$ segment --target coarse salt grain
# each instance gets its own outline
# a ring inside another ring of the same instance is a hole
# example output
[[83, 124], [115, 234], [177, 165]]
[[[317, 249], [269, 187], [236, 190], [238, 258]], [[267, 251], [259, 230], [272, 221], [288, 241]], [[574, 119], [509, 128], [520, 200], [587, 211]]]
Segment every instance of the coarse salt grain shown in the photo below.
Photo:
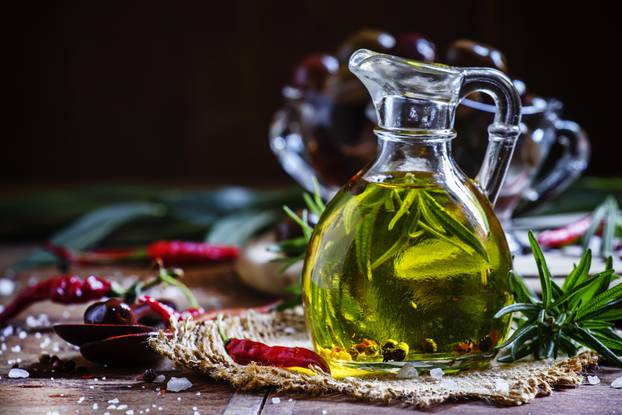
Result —
[[19, 331], [18, 338], [21, 339], [25, 339], [27, 337], [27, 333], [25, 331], [21, 331], [20, 333]]
[[503, 379], [498, 378], [500, 379], [495, 379], [494, 384], [495, 382], [495, 391], [504, 395], [509, 395], [509, 383]]
[[273, 397], [272, 399], [272, 403], [275, 404], [279, 404], [281, 402], [280, 398], [276, 397]]
[[18, 353], [22, 351], [20, 350], [22, 350], [20, 345], [16, 345], [12, 347], [11, 346], [11, 351], [15, 353]]
[[92, 405], [92, 409], [95, 410], [99, 409], [98, 408], [98, 404], [96, 403], [95, 403]]
[[161, 374], [154, 378], [153, 383], [164, 383], [166, 379], [165, 375]]
[[28, 378], [29, 376], [29, 372], [23, 369], [17, 368], [11, 368], [8, 374], [8, 377], [13, 379], [20, 378]]
[[120, 405], [118, 405], [117, 408], [117, 410], [124, 410], [128, 408], [128, 405], [124, 404]]
[[622, 388], [622, 377], [618, 377], [611, 383], [611, 387], [614, 388]]
[[590, 376], [588, 375], [587, 377], [588, 383], [592, 385], [596, 385], [600, 383], [600, 380], [598, 376]]
[[179, 392], [188, 389], [192, 387], [192, 384], [187, 378], [183, 377], [184, 378], [171, 377], [167, 383], [167, 390], [173, 392]]
[[396, 376], [401, 379], [406, 379], [417, 378], [418, 376], [418, 372], [414, 365], [413, 365], [409, 363], [403, 365], [400, 369]]
[[0, 278], [0, 296], [8, 296], [12, 294], [15, 288], [15, 283], [11, 280], [7, 278]]
[[439, 380], [443, 377], [444, 373], [442, 369], [440, 368], [434, 368], [430, 370], [430, 376], [435, 379], [438, 380]]
[[130, 409], [131, 410], [127, 410], [126, 413], [125, 411], [126, 415], [134, 415], [134, 411]]
[[79, 404], [81, 404], [85, 399], [85, 397], [80, 397], [77, 402]]

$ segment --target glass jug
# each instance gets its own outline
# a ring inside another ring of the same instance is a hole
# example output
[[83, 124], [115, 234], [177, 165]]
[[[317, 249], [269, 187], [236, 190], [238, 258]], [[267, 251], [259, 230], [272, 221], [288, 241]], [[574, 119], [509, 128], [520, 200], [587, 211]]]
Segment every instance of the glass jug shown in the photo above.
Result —
[[[460, 68], [421, 63], [362, 49], [352, 55], [348, 68], [364, 83], [372, 98], [378, 121], [379, 152], [375, 161], [352, 178], [329, 203], [315, 228], [309, 244], [302, 277], [305, 314], [315, 348], [329, 363], [337, 376], [396, 371], [406, 362], [422, 368], [462, 369], [486, 364], [494, 354], [494, 346], [507, 335], [510, 318], [494, 319], [494, 313], [513, 300], [507, 283], [511, 259], [506, 240], [492, 207], [501, 187], [519, 133], [520, 99], [510, 80], [498, 70], [483, 68]], [[452, 159], [450, 146], [457, 133], [452, 129], [456, 107], [464, 96], [475, 91], [491, 94], [498, 108], [494, 122], [488, 127], [489, 142], [483, 164], [475, 181], [464, 176]]]

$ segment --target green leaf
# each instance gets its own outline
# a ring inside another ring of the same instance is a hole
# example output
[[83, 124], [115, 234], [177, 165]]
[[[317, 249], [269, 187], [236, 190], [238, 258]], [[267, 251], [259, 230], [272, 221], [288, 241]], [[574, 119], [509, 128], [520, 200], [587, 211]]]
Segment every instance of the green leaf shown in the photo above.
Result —
[[615, 333], [611, 328], [603, 328], [599, 329], [595, 329], [591, 330], [594, 336], [602, 342], [606, 346], [611, 350], [615, 352], [622, 352], [622, 338]]
[[609, 204], [606, 199], [605, 202], [601, 203], [594, 211], [592, 215], [592, 220], [587, 230], [584, 234], [582, 239], [583, 241], [583, 248], [584, 250], [588, 248], [591, 240], [595, 234], [602, 222], [606, 215], [609, 208]]
[[[120, 227], [134, 220], [152, 217], [161, 217], [166, 213], [166, 209], [160, 204], [136, 202], [131, 202], [105, 206], [83, 216], [68, 227], [49, 238], [51, 243], [75, 250], [84, 250], [100, 242], [107, 236]], [[56, 263], [57, 258], [43, 249], [35, 249], [30, 254], [13, 265], [11, 269], [16, 272], [32, 267]]]
[[590, 290], [594, 287], [601, 284], [600, 278], [605, 278], [613, 273], [612, 269], [597, 274], [577, 285], [572, 288], [572, 290], [567, 292], [555, 301], [554, 305], [559, 306], [563, 305], [566, 301], [571, 301], [571, 305], [567, 308], [574, 309], [575, 307], [574, 303], [572, 302], [575, 298], [580, 299], [583, 294], [586, 290]]
[[497, 360], [502, 363], [511, 363], [515, 361], [519, 360], [525, 357], [530, 354], [532, 345], [529, 343], [525, 343], [527, 344], [522, 344], [514, 354], [508, 353], [498, 358]]
[[572, 272], [568, 275], [563, 284], [562, 289], [564, 292], [568, 292], [574, 289], [575, 285], [579, 284], [587, 279], [591, 265], [591, 250], [587, 248], [582, 255], [578, 265], [574, 267]]
[[528, 235], [529, 241], [531, 246], [538, 270], [541, 285], [543, 305], [546, 310], [550, 306], [552, 297], [551, 276], [549, 269], [541, 249], [533, 233], [529, 230]]
[[575, 325], [572, 329], [573, 338], [577, 340], [584, 345], [594, 350], [604, 357], [609, 361], [622, 368], [622, 362], [616, 354], [606, 346], [598, 339], [587, 330]]
[[445, 231], [453, 235], [476, 252], [487, 261], [489, 261], [488, 253], [479, 238], [476, 237], [473, 232], [446, 212], [444, 207], [439, 204], [427, 191], [420, 191], [422, 196], [418, 199], [421, 201], [420, 206], [423, 206], [422, 213], [424, 218], [433, 222], [438, 221]]
[[619, 213], [619, 207], [614, 197], [610, 196], [606, 198], [607, 210], [605, 220], [605, 224], [602, 237], [600, 253], [603, 258], [612, 254], [615, 234]]
[[406, 219], [406, 223], [401, 226], [399, 230], [399, 235], [393, 244], [381, 255], [375, 259], [371, 266], [372, 270], [375, 269], [381, 265], [396, 254], [399, 250], [403, 248], [406, 242], [411, 239], [411, 233], [412, 229], [417, 227], [421, 214], [419, 209], [418, 209]]
[[242, 245], [255, 235], [260, 231], [265, 229], [277, 222], [280, 216], [277, 212], [269, 210], [262, 211], [253, 209], [233, 213], [215, 221], [206, 236], [206, 241], [212, 243], [219, 244], [238, 245]]
[[313, 190], [313, 196], [316, 206], [320, 209], [320, 213], [324, 211], [326, 207], [323, 200], [322, 200], [320, 187], [319, 182], [316, 177], [313, 177], [312, 180], [314, 192]]
[[529, 338], [537, 331], [537, 327], [535, 323], [529, 322], [518, 328], [513, 333], [506, 341], [496, 347], [498, 349], [503, 349], [507, 347], [511, 347], [514, 343], [521, 343]]
[[372, 278], [371, 255], [371, 251], [373, 232], [373, 226], [375, 222], [377, 213], [379, 209], [375, 206], [367, 215], [360, 224], [354, 240], [357, 263], [360, 272], [370, 280]]
[[514, 292], [517, 302], [536, 304], [538, 300], [535, 295], [526, 284], [523, 278], [519, 275], [511, 271], [509, 273], [509, 283], [510, 289]]
[[408, 190], [406, 195], [403, 200], [398, 210], [391, 220], [388, 225], [388, 230], [391, 231], [399, 219], [406, 214], [409, 213], [409, 210], [413, 203], [418, 197], [419, 190]]
[[613, 322], [620, 320], [622, 320], [622, 308], [616, 308], [614, 309], [610, 309], [601, 313], [597, 316], [599, 320]]
[[618, 304], [622, 298], [622, 283], [607, 290], [596, 296], [578, 309], [575, 319], [579, 320], [583, 317], [601, 310], [607, 310], [611, 308], [611, 304]]
[[293, 211], [287, 206], [283, 206], [283, 209], [288, 216], [296, 223], [300, 226], [306, 239], [310, 239], [313, 229], [308, 223], [306, 219], [306, 214], [307, 216], [306, 210], [303, 210], [303, 218], [300, 217]]
[[305, 254], [308, 242], [304, 235], [299, 237], [295, 238], [278, 242], [270, 245], [267, 248], [268, 251], [283, 254], [287, 256], [296, 256], [300, 255]]
[[312, 196], [307, 193], [303, 193], [303, 199], [308, 209], [314, 214], [318, 216], [322, 214], [323, 209], [319, 206], [316, 203]]
[[527, 310], [536, 311], [540, 309], [540, 307], [536, 305], [529, 303], [515, 303], [504, 307], [495, 314], [493, 318], [499, 318], [503, 316], [514, 312]]

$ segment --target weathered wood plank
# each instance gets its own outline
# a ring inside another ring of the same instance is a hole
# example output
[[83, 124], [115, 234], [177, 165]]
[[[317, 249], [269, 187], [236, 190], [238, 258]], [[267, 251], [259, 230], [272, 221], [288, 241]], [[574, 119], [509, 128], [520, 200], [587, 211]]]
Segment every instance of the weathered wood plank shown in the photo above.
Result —
[[255, 415], [260, 413], [263, 408], [265, 401], [268, 392], [251, 394], [238, 391], [236, 391], [231, 398], [222, 415]]

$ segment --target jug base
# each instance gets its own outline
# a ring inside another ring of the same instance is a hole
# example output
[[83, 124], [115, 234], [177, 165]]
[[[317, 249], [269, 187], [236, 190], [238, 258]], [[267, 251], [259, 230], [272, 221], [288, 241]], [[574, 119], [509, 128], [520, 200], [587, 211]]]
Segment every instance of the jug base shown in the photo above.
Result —
[[332, 360], [329, 362], [333, 377], [337, 378], [348, 377], [362, 377], [371, 376], [375, 377], [385, 375], [397, 375], [405, 365], [410, 365], [416, 368], [420, 375], [427, 375], [431, 369], [439, 368], [443, 370], [445, 374], [449, 374], [471, 369], [484, 369], [490, 366], [491, 361], [495, 355], [495, 352], [471, 354], [466, 356], [456, 357], [433, 358], [422, 360], [404, 361], [396, 362], [392, 361], [388, 362], [374, 362], [338, 360]]

